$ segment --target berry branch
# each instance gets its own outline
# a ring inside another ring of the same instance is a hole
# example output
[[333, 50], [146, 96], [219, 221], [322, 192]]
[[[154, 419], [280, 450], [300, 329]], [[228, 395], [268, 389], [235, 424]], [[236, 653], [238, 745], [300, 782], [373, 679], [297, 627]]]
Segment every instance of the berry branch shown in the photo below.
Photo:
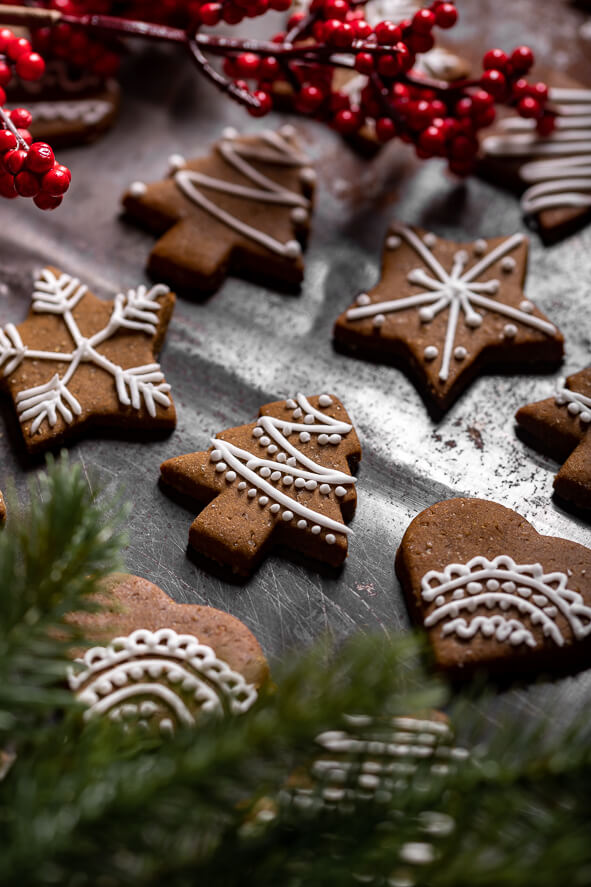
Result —
[[[478, 151], [478, 131], [495, 121], [495, 103], [513, 106], [521, 116], [533, 119], [540, 134], [550, 134], [556, 117], [548, 104], [548, 89], [544, 83], [530, 83], [525, 79], [535, 60], [529, 47], [519, 46], [509, 55], [495, 48], [483, 56], [483, 71], [480, 77], [449, 83], [426, 77], [415, 71], [417, 54], [428, 52], [435, 45], [434, 30], [454, 27], [458, 17], [454, 3], [436, 0], [400, 24], [385, 20], [372, 27], [365, 18], [365, 0], [313, 0], [309, 13], [292, 14], [286, 30], [268, 41], [220, 36], [201, 30], [221, 23], [238, 24], [246, 17], [260, 16], [270, 9], [285, 11], [291, 0], [178, 0], [167, 4], [133, 0], [117, 3], [100, 0], [34, 0], [26, 6], [0, 4], [0, 22], [29, 26], [33, 50], [26, 40], [29, 69], [44, 64], [37, 50], [104, 77], [115, 72], [119, 61], [122, 38], [135, 37], [178, 44], [189, 53], [201, 74], [255, 117], [267, 114], [289, 92], [293, 109], [327, 123], [342, 134], [353, 136], [369, 123], [381, 143], [397, 137], [414, 145], [419, 158], [445, 157], [452, 172], [464, 176], [472, 171]], [[338, 68], [350, 71], [356, 87], [348, 90], [334, 88], [334, 71]], [[0, 87], [3, 83], [2, 53], [11, 58], [13, 34], [4, 49], [0, 37]], [[5, 144], [17, 137], [2, 116]], [[211, 63], [216, 56], [222, 59], [221, 71]], [[7, 175], [13, 175], [2, 160]]]

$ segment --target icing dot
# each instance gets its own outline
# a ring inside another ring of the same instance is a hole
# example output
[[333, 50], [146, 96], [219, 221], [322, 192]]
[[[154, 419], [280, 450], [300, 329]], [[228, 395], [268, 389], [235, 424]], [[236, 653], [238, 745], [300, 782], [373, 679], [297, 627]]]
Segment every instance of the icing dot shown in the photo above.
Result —
[[235, 128], [231, 127], [225, 127], [222, 131], [222, 137], [228, 140], [232, 140], [238, 137], [239, 133]]
[[269, 477], [271, 474], [271, 470], [268, 466], [263, 466], [260, 470], [260, 475], [265, 478]]
[[305, 529], [307, 526], [307, 521], [303, 519], [302, 519], [297, 522], [297, 527], [300, 529]]
[[216, 464], [216, 472], [221, 472], [219, 473], [226, 471], [227, 467], [228, 467], [226, 463], [222, 461], [221, 461]]
[[169, 156], [168, 160], [170, 171], [173, 172], [177, 171], [186, 165], [186, 160], [180, 153], [174, 153]]
[[281, 136], [285, 138], [294, 138], [296, 134], [295, 128], [290, 124], [285, 124], [280, 127], [279, 131]]
[[160, 721], [159, 726], [160, 732], [165, 735], [170, 735], [174, 733], [174, 726], [173, 721], [169, 718], [164, 718]]
[[249, 498], [253, 498], [256, 497], [257, 493], [257, 492], [256, 488], [251, 488], [248, 490], [248, 494], [247, 494]]
[[556, 394], [555, 400], [556, 404], [560, 405], [564, 405], [566, 403], [568, 398], [565, 392], [561, 391]]
[[335, 495], [340, 498], [346, 495], [347, 491], [346, 488], [345, 488], [341, 486], [337, 486], [335, 490]]
[[336, 537], [332, 534], [327, 534], [325, 538], [325, 541], [330, 545], [334, 544], [336, 541]]
[[134, 197], [139, 197], [144, 196], [147, 192], [147, 187], [145, 183], [140, 181], [133, 181], [129, 187], [130, 194]]
[[290, 398], [291, 399], [287, 399], [285, 404], [286, 408], [291, 409], [295, 409], [297, 406], [297, 402]]
[[305, 483], [305, 488], [306, 490], [311, 491], [315, 490], [318, 485], [316, 481], [312, 480], [307, 480]]
[[270, 499], [266, 496], [261, 496], [258, 501], [260, 505], [264, 507], [268, 504], [269, 500]]
[[259, 438], [263, 436], [264, 432], [262, 428], [260, 427], [255, 427], [252, 433], [255, 438]]
[[465, 359], [467, 355], [467, 351], [465, 347], [461, 346], [457, 346], [454, 350], [454, 357], [460, 361]]
[[299, 438], [302, 443], [306, 443], [310, 441], [311, 437], [309, 433], [307, 432], [301, 432], [299, 436]]
[[370, 304], [371, 300], [367, 293], [362, 293], [357, 296], [356, 303], [361, 306], [365, 306]]
[[590, 423], [591, 421], [591, 412], [587, 411], [583, 411], [580, 415], [580, 418], [582, 422], [586, 423]]
[[303, 413], [301, 409], [302, 408], [297, 407], [294, 411], [292, 416], [296, 419], [298, 419], [302, 417]]
[[435, 598], [435, 605], [438, 607], [443, 606], [445, 602], [445, 597], [442, 595], [440, 595]]
[[332, 399], [329, 395], [324, 394], [319, 396], [319, 404], [320, 406], [325, 408], [330, 406], [334, 403]]
[[582, 408], [580, 404], [576, 402], [571, 402], [570, 404], [569, 402], [567, 409], [570, 414], [575, 415], [580, 414], [578, 413], [582, 411]]
[[273, 503], [270, 507], [270, 512], [274, 514], [278, 513], [280, 509], [280, 505], [276, 503]]
[[295, 259], [300, 257], [302, 251], [299, 242], [295, 240], [290, 240], [285, 244], [284, 249], [284, 253], [287, 258]]
[[288, 437], [292, 434], [293, 429], [291, 425], [286, 423], [283, 427], [283, 432], [284, 436]]
[[434, 315], [431, 309], [426, 307], [424, 307], [419, 310], [419, 317], [421, 321], [425, 323], [429, 322], [433, 319]]
[[475, 594], [479, 593], [482, 589], [481, 583], [477, 582], [469, 582], [467, 586], [467, 591], [471, 594]]
[[277, 481], [281, 478], [282, 474], [280, 471], [273, 471], [271, 475], [271, 480], [273, 481]]
[[520, 309], [524, 312], [530, 314], [534, 312], [534, 306], [532, 302], [528, 300], [523, 300], [520, 304]]
[[321, 527], [318, 525], [313, 525], [311, 529], [312, 534], [317, 535], [321, 533]]
[[465, 265], [469, 258], [468, 254], [466, 250], [458, 250], [454, 256], [454, 261], [462, 265]]
[[236, 472], [232, 470], [231, 470], [227, 472], [225, 477], [227, 482], [232, 483], [236, 478]]
[[308, 214], [305, 208], [301, 207], [295, 207], [291, 213], [291, 219], [295, 224], [302, 225], [306, 224], [308, 221]]
[[401, 238], [396, 235], [389, 235], [386, 240], [386, 245], [387, 249], [393, 250], [398, 248], [401, 244]]
[[293, 482], [293, 477], [289, 475], [287, 475], [283, 477], [283, 481], [282, 482], [284, 486], [290, 486]]
[[293, 457], [288, 458], [286, 464], [291, 467], [295, 467], [297, 464], [297, 460], [296, 458], [292, 456]]
[[481, 238], [475, 241], [473, 245], [473, 251], [476, 256], [483, 256], [487, 249], [487, 241]]
[[307, 184], [314, 184], [317, 178], [316, 173], [313, 168], [309, 167], [304, 167], [300, 172], [300, 180]]
[[242, 490], [246, 489], [247, 485], [245, 481], [241, 481], [238, 485], [238, 489], [241, 490]]
[[514, 338], [517, 334], [518, 331], [516, 326], [513, 324], [506, 324], [504, 328], [504, 336], [507, 338]]
[[333, 445], [339, 445], [342, 439], [340, 434], [331, 434], [329, 437], [329, 443]]
[[410, 271], [407, 275], [407, 281], [410, 283], [419, 283], [423, 273], [421, 269], [415, 268]]
[[378, 314], [374, 317], [373, 322], [373, 326], [376, 328], [381, 328], [385, 322], [385, 318], [384, 314]]
[[287, 522], [292, 520], [294, 516], [292, 511], [287, 510], [285, 511], [284, 511], [282, 515], [282, 519]]
[[423, 239], [424, 244], [429, 248], [433, 248], [437, 243], [437, 239], [436, 235], [431, 232], [428, 232]]
[[500, 583], [495, 579], [490, 579], [486, 582], [486, 586], [489, 591], [496, 591], [500, 588]]
[[434, 360], [438, 355], [438, 348], [432, 345], [428, 346], [424, 349], [424, 358], [427, 360]]
[[279, 453], [276, 458], [276, 461], [281, 463], [285, 463], [287, 459], [287, 457], [285, 453]]
[[274, 444], [270, 444], [267, 449], [268, 449], [268, 453], [273, 455], [274, 454], [278, 451], [278, 447]]
[[318, 443], [321, 445], [325, 445], [328, 443], [329, 439], [328, 435], [323, 433], [318, 436]]
[[211, 451], [210, 455], [210, 459], [212, 462], [216, 462], [222, 459], [222, 454], [220, 450], [219, 449], [215, 449]]
[[499, 281], [495, 280], [491, 280], [489, 283], [490, 287], [490, 292], [493, 294], [499, 293], [500, 285]]
[[478, 328], [482, 323], [482, 318], [477, 312], [473, 312], [465, 319], [466, 325], [471, 328]]
[[270, 445], [271, 441], [269, 437], [265, 435], [261, 437], [260, 437], [259, 441], [260, 445], [266, 447]]
[[309, 424], [314, 424], [314, 416], [311, 414], [307, 414], [304, 418], [304, 424], [311, 425]]
[[300, 477], [299, 477], [295, 479], [295, 487], [299, 489], [301, 489], [305, 487], [305, 482], [304, 478]]
[[507, 256], [502, 259], [501, 263], [501, 267], [504, 272], [509, 273], [516, 269], [516, 260], [511, 256]]
[[331, 489], [329, 485], [327, 484], [321, 484], [319, 488], [319, 492], [323, 495], [327, 495], [329, 494]]

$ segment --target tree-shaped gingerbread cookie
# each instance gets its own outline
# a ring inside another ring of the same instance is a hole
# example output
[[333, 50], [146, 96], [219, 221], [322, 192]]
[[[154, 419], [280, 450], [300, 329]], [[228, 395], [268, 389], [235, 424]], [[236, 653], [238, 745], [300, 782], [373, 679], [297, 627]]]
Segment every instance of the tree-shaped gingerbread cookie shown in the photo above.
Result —
[[581, 508], [591, 508], [591, 366], [568, 377], [564, 387], [559, 388], [555, 395], [544, 400], [524, 406], [516, 413], [516, 419], [520, 427], [524, 429], [535, 446], [555, 459], [565, 462], [553, 481], [557, 495]]
[[223, 431], [214, 438], [210, 450], [169, 459], [161, 467], [161, 477], [164, 484], [206, 506], [191, 525], [188, 544], [198, 552], [246, 576], [274, 544], [282, 545], [333, 566], [339, 566], [347, 556], [349, 530], [343, 523], [352, 517], [356, 504], [355, 480], [350, 473], [362, 456], [359, 440], [342, 403], [334, 396], [325, 394], [308, 398], [300, 393], [294, 398], [261, 406], [258, 421]]
[[293, 128], [288, 126], [278, 132], [264, 131], [258, 135], [241, 137], [233, 130], [227, 130], [208, 155], [186, 161], [178, 155], [170, 157], [170, 175], [164, 180], [150, 184], [134, 181], [123, 198], [124, 207], [130, 217], [160, 237], [149, 257], [148, 270], [155, 278], [165, 280], [180, 288], [205, 294], [215, 291], [229, 273], [271, 283], [287, 289], [297, 288], [303, 277], [302, 247], [309, 231], [315, 176], [308, 157], [298, 148]]
[[53, 268], [45, 268], [36, 280], [29, 317], [19, 326], [9, 323], [0, 329], [0, 365], [3, 385], [14, 401], [26, 447], [31, 452], [46, 449], [78, 435], [89, 426], [114, 429], [155, 431], [175, 428], [176, 414], [169, 394], [170, 388], [155, 357], [161, 346], [173, 310], [175, 298], [166, 286], [140, 287], [117, 295], [113, 301], [100, 300], [78, 280]]

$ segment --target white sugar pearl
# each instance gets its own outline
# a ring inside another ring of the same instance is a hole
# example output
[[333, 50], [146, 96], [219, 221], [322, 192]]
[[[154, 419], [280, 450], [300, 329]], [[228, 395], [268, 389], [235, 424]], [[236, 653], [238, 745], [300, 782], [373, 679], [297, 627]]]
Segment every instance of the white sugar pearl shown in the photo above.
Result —
[[300, 245], [298, 241], [294, 240], [290, 240], [285, 244], [284, 249], [284, 253], [287, 258], [294, 259], [298, 258], [301, 254], [302, 250]]
[[299, 436], [299, 438], [302, 443], [306, 443], [310, 441], [311, 437], [309, 433], [307, 432], [301, 432]]
[[292, 433], [293, 429], [291, 424], [285, 424], [283, 427], [282, 431], [285, 437], [289, 437]]
[[476, 311], [468, 316], [465, 320], [467, 326], [471, 328], [475, 329], [481, 326], [483, 319]]
[[289, 475], [287, 475], [283, 477], [283, 481], [282, 482], [284, 486], [290, 486], [293, 482], [293, 477]]
[[286, 400], [286, 405], [285, 403], [286, 408], [291, 409], [295, 409], [297, 405], [296, 401], [294, 401], [294, 400], [290, 398]]
[[500, 288], [500, 284], [499, 281], [495, 280], [490, 280], [492, 281], [489, 281], [490, 286], [490, 290], [492, 294], [496, 294], [498, 293]]
[[319, 492], [323, 495], [328, 495], [331, 489], [329, 484], [321, 484], [319, 488]]
[[282, 515], [282, 519], [287, 522], [292, 520], [294, 516], [292, 511], [287, 510], [285, 511], [284, 511]]
[[282, 475], [280, 471], [273, 471], [271, 475], [271, 480], [274, 481], [278, 481], [281, 477]]
[[290, 139], [295, 137], [296, 131], [294, 127], [290, 124], [284, 124], [279, 128], [280, 135], [284, 138]]
[[315, 419], [313, 415], [311, 414], [306, 414], [304, 418], [304, 424], [311, 425], [309, 424], [314, 424]]
[[212, 462], [216, 462], [222, 459], [222, 453], [219, 449], [215, 449], [211, 451], [210, 455], [210, 459]]
[[356, 303], [360, 306], [366, 306], [370, 304], [371, 300], [367, 293], [362, 293], [357, 296]]
[[290, 467], [295, 467], [297, 464], [297, 460], [296, 458], [292, 456], [293, 457], [288, 458], [286, 464]]
[[232, 483], [236, 478], [236, 472], [232, 470], [231, 470], [227, 472], [225, 477], [227, 482]]
[[516, 260], [511, 256], [507, 256], [502, 259], [501, 263], [501, 267], [504, 272], [509, 273], [516, 269]]
[[580, 414], [580, 420], [585, 423], [590, 423], [591, 421], [591, 412], [590, 412], [586, 410]]
[[265, 435], [261, 437], [260, 436], [259, 443], [261, 446], [266, 447], [270, 445], [271, 441], [269, 437]]
[[582, 410], [582, 408], [580, 404], [576, 402], [572, 402], [568, 404], [567, 410], [570, 414], [574, 415], [578, 415]]
[[328, 443], [329, 439], [328, 435], [324, 433], [318, 436], [318, 443], [322, 446], [326, 445]]
[[307, 480], [305, 483], [305, 488], [306, 490], [311, 491], [315, 490], [318, 485], [316, 481], [312, 480]]
[[317, 535], [321, 533], [321, 527], [318, 525], [313, 525], [311, 529], [312, 534]]
[[315, 183], [317, 178], [316, 173], [311, 167], [304, 167], [300, 172], [300, 181], [307, 184], [311, 185]]
[[305, 208], [301, 207], [295, 207], [291, 213], [291, 221], [297, 225], [305, 225], [308, 221], [308, 214]]
[[252, 433], [255, 438], [259, 438], [263, 436], [264, 432], [262, 428], [258, 426], [254, 428]]
[[260, 470], [260, 475], [265, 478], [269, 477], [271, 474], [271, 470], [268, 466], [263, 466]]
[[424, 350], [424, 358], [427, 360], [433, 360], [437, 357], [439, 352], [437, 346], [427, 346]]
[[239, 133], [235, 128], [231, 127], [225, 127], [222, 131], [222, 138], [228, 140], [232, 140], [238, 137]]
[[139, 197], [144, 196], [147, 192], [147, 187], [145, 183], [140, 181], [135, 181], [130, 184], [129, 189], [129, 193], [134, 197]]
[[276, 461], [280, 463], [285, 463], [287, 459], [287, 457], [285, 453], [279, 453], [276, 458]]
[[255, 498], [257, 494], [257, 492], [256, 488], [252, 488], [248, 490], [248, 494], [247, 494], [249, 498]]
[[274, 514], [278, 513], [280, 509], [280, 505], [276, 503], [275, 503], [270, 506], [270, 512]]
[[298, 407], [294, 410], [293, 415], [294, 418], [297, 419], [301, 418], [303, 414], [302, 409]]
[[481, 238], [475, 241], [473, 247], [474, 254], [477, 256], [483, 256], [487, 249], [487, 241]]
[[386, 240], [386, 248], [390, 250], [397, 249], [401, 244], [401, 238], [396, 235], [389, 235]]
[[246, 489], [247, 485], [245, 481], [241, 481], [238, 485], [238, 489], [241, 490], [242, 490]]
[[319, 405], [324, 408], [331, 406], [334, 403], [331, 397], [325, 394], [321, 394], [319, 398]]
[[305, 482], [304, 478], [300, 477], [299, 477], [295, 479], [295, 487], [299, 489], [301, 489], [305, 487]]
[[433, 313], [431, 309], [426, 307], [424, 307], [419, 310], [419, 319], [425, 323], [430, 322], [433, 318]]
[[336, 541], [336, 537], [332, 534], [327, 534], [325, 538], [327, 544], [331, 545], [335, 543]]
[[528, 300], [523, 300], [520, 304], [520, 309], [524, 312], [530, 314], [534, 312], [534, 306], [532, 302]]
[[454, 356], [456, 360], [461, 361], [465, 359], [467, 355], [467, 350], [462, 346], [457, 346], [454, 350]]
[[174, 153], [169, 156], [168, 161], [170, 171], [173, 172], [177, 171], [186, 165], [186, 160], [180, 153]]
[[272, 455], [276, 453], [278, 451], [278, 447], [274, 444], [270, 444], [267, 449], [268, 449], [268, 453]]
[[504, 337], [511, 339], [516, 337], [518, 331], [517, 328], [514, 324], [506, 324], [504, 328]]
[[331, 434], [329, 437], [329, 441], [331, 445], [339, 445], [342, 439], [340, 434]]
[[216, 472], [221, 472], [219, 473], [226, 471], [227, 467], [228, 467], [226, 463], [222, 461], [221, 461], [216, 464], [215, 468]]
[[346, 488], [345, 488], [341, 486], [337, 486], [335, 490], [335, 495], [340, 498], [344, 497], [345, 496], [347, 492]]
[[385, 321], [385, 315], [380, 313], [375, 316], [373, 320], [373, 326], [376, 328], [381, 328], [383, 325]]
[[297, 527], [300, 529], [305, 529], [307, 526], [307, 521], [303, 519], [302, 519], [297, 522]]
[[428, 232], [423, 239], [424, 244], [429, 248], [433, 248], [437, 243], [437, 239], [436, 235], [431, 232]]
[[266, 496], [261, 496], [258, 501], [260, 505], [264, 507], [268, 504], [269, 500], [270, 499]]

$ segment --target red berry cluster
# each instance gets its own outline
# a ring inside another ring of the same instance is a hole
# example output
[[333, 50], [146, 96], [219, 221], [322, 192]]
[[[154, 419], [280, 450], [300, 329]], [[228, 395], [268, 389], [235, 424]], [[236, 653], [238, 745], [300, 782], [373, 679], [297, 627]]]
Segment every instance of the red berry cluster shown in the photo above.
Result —
[[28, 128], [32, 121], [31, 113], [22, 107], [8, 111], [3, 108], [6, 98], [4, 87], [9, 83], [15, 73], [24, 80], [35, 80], [40, 78], [44, 71], [44, 63], [41, 57], [32, 51], [31, 44], [8, 29], [0, 29], [0, 196], [7, 198], [21, 196], [34, 198], [36, 205], [42, 209], [55, 209], [62, 201], [62, 196], [68, 189], [71, 178], [69, 170], [56, 162], [51, 146], [41, 142], [33, 143]]

